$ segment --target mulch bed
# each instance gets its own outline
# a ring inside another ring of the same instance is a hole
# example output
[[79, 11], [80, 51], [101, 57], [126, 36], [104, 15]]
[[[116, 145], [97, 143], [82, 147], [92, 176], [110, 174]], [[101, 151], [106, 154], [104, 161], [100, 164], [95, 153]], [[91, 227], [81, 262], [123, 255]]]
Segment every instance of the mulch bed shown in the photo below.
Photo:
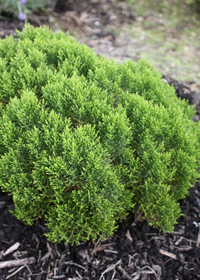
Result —
[[[43, 220], [39, 220], [36, 226], [26, 226], [10, 214], [9, 210], [13, 209], [14, 205], [11, 196], [0, 191], [0, 280], [8, 279], [41, 280], [45, 279], [92, 280], [115, 280], [119, 279], [138, 280], [164, 279], [162, 280], [200, 279], [200, 180], [190, 189], [189, 194], [185, 199], [180, 201], [183, 216], [178, 219], [178, 223], [175, 227], [174, 232], [170, 232], [164, 233], [150, 227], [146, 221], [140, 221], [132, 212], [119, 226], [117, 232], [104, 241], [96, 240], [96, 243], [91, 241], [73, 246], [64, 242], [52, 244], [46, 239], [45, 234], [48, 230]], [[200, 93], [191, 89], [189, 85], [173, 79], [167, 76], [163, 76], [163, 81], [174, 86], [178, 97], [187, 99], [189, 103], [196, 106], [196, 114], [194, 121], [200, 121]], [[0, 37], [3, 38], [7, 35], [13, 34], [15, 37], [15, 29], [22, 30], [24, 24], [6, 13], [6, 18], [0, 21]], [[36, 15], [32, 15], [32, 24], [37, 25], [46, 20], [44, 13], [40, 16]], [[109, 17], [99, 7], [98, 1], [92, 0], [95, 9], [102, 13], [102, 20], [106, 21]], [[62, 9], [66, 9], [70, 7], [57, 6], [57, 13]], [[133, 16], [128, 14], [126, 20], [133, 20]], [[122, 18], [120, 9], [116, 11], [121, 19]], [[78, 1], [67, 1], [72, 4]], [[107, 1], [102, 1], [105, 6]], [[83, 1], [85, 6], [87, 1]], [[77, 18], [74, 14], [73, 19]], [[70, 8], [68, 13], [70, 16]]]

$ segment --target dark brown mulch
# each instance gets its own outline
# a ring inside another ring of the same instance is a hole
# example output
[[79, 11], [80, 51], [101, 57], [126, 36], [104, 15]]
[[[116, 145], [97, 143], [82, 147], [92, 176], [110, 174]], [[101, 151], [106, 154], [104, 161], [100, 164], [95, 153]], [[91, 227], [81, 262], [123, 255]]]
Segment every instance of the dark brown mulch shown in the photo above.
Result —
[[200, 119], [200, 92], [194, 91], [196, 90], [191, 89], [190, 85], [184, 83], [179, 81], [177, 81], [174, 79], [165, 75], [163, 75], [163, 78], [164, 82], [167, 82], [171, 85], [173, 85], [176, 91], [177, 97], [179, 98], [188, 100], [188, 101], [190, 105], [194, 105], [196, 109], [196, 114], [193, 120], [195, 121], [199, 121]]
[[[132, 213], [120, 224], [117, 232], [102, 242], [100, 240], [95, 243], [91, 241], [74, 246], [62, 242], [59, 244], [52, 244], [46, 240], [45, 233], [47, 229], [43, 220], [40, 220], [37, 225], [31, 226], [26, 226], [12, 216], [9, 212], [14, 206], [11, 197], [0, 191], [0, 280], [9, 279], [26, 279], [30, 280], [55, 279], [82, 279], [87, 280], [120, 279], [149, 280], [153, 279], [174, 280], [189, 279], [193, 280], [200, 279], [200, 181], [189, 191], [189, 196], [180, 202], [182, 211], [184, 215], [179, 219], [177, 224], [173, 233], [169, 232], [165, 234], [148, 226], [146, 221], [135, 221], [135, 217]], [[200, 121], [200, 93], [191, 90], [190, 86], [175, 80], [167, 76], [163, 76], [164, 81], [174, 85], [178, 97], [188, 99], [190, 104], [195, 105], [197, 113], [193, 121]], [[0, 37], [3, 38], [7, 35], [13, 34], [15, 37], [15, 29], [22, 30], [24, 24], [11, 16], [6, 15], [5, 19], [0, 21]], [[99, 1], [91, 0], [93, 7], [102, 14], [102, 21], [106, 22], [111, 18], [116, 21], [116, 24], [123, 24], [119, 21], [123, 18], [122, 10], [117, 10], [120, 20], [118, 21], [111, 14], [111, 10], [106, 12], [106, 2], [112, 2], [112, 0], [106, 1], [100, 1], [105, 5], [100, 7]], [[36, 26], [47, 20], [46, 15], [42, 14], [40, 16], [34, 15], [30, 18], [30, 22]], [[80, 0], [72, 1], [68, 0], [70, 7], [56, 6], [56, 12], [58, 13], [60, 9], [68, 9], [68, 15], [70, 15], [70, 8]], [[74, 21], [79, 12], [77, 7], [76, 12], [70, 20]], [[133, 20], [133, 16], [127, 12], [126, 20]], [[86, 5], [88, 1], [83, 1], [82, 8], [87, 9]], [[76, 24], [85, 24], [80, 22]], [[106, 34], [101, 33], [103, 37]], [[92, 18], [92, 10], [90, 16]]]

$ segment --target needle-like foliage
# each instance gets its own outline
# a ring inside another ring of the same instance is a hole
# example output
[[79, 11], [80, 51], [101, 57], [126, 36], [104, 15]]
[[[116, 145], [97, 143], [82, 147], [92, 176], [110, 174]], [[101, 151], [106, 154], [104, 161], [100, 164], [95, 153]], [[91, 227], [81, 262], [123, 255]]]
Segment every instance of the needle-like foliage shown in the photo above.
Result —
[[198, 179], [199, 173], [200, 152], [199, 147], [200, 133], [199, 124], [192, 121], [195, 109], [176, 97], [174, 89], [162, 81], [161, 75], [142, 59], [138, 64], [131, 61], [117, 64], [102, 57], [97, 57], [91, 49], [75, 40], [67, 34], [53, 32], [47, 28], [34, 28], [27, 25], [22, 33], [17, 32], [18, 40], [11, 36], [0, 41], [0, 177], [0, 188], [12, 195], [15, 205], [13, 214], [26, 224], [32, 224], [39, 218], [44, 217], [49, 229], [47, 236], [53, 242], [64, 240], [77, 244], [81, 240], [95, 239], [100, 235], [105, 237], [113, 233], [116, 228], [116, 221], [125, 216], [137, 206], [138, 211], [147, 219], [150, 225], [158, 226], [165, 231], [172, 230], [181, 213], [178, 201], [187, 195], [189, 187]]

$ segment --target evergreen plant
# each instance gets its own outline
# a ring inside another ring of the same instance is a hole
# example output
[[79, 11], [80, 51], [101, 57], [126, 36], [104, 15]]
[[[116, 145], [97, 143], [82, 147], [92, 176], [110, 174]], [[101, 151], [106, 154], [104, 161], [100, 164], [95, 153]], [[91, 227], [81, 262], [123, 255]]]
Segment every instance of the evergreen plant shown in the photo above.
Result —
[[12, 195], [15, 207], [12, 213], [26, 224], [31, 225], [43, 216], [49, 229], [46, 237], [53, 242], [59, 242], [63, 239], [67, 242], [76, 243], [100, 236], [104, 238], [113, 233], [116, 228], [116, 222], [126, 215], [136, 207], [149, 224], [165, 231], [171, 231], [181, 214], [179, 200], [188, 195], [188, 190], [199, 176], [200, 149], [199, 151], [200, 133], [199, 124], [191, 121], [196, 109], [176, 97], [174, 88], [163, 82], [161, 76], [150, 64], [143, 60], [138, 63], [130, 61], [116, 64], [114, 60], [109, 60], [97, 55], [85, 45], [79, 43], [68, 34], [54, 33], [46, 27], [34, 28], [29, 25], [21, 32], [17, 31], [17, 40], [11, 36], [0, 41], [0, 188]]

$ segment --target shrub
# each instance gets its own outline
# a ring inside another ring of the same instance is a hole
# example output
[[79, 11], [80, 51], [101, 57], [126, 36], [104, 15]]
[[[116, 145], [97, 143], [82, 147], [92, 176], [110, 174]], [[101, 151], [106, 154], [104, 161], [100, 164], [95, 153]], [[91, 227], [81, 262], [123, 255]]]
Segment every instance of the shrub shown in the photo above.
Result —
[[0, 188], [12, 195], [15, 207], [12, 213], [26, 224], [32, 225], [38, 218], [44, 217], [49, 229], [47, 236], [53, 243], [64, 239], [68, 242], [77, 243], [81, 240], [96, 238], [101, 234], [104, 238], [112, 233], [116, 228], [116, 221], [123, 217], [136, 206], [152, 226], [159, 227], [165, 231], [172, 230], [181, 213], [178, 201], [187, 195], [189, 186], [197, 180], [200, 157], [199, 144], [199, 124], [192, 121], [195, 109], [176, 97], [174, 89], [162, 81], [161, 75], [154, 70], [150, 64], [143, 60], [136, 64], [131, 61], [116, 64], [114, 60], [107, 60], [101, 56], [97, 57], [87, 46], [79, 43], [67, 34], [53, 32], [46, 28], [26, 26], [23, 33], [17, 32], [18, 40], [10, 36], [0, 42], [0, 106]]

